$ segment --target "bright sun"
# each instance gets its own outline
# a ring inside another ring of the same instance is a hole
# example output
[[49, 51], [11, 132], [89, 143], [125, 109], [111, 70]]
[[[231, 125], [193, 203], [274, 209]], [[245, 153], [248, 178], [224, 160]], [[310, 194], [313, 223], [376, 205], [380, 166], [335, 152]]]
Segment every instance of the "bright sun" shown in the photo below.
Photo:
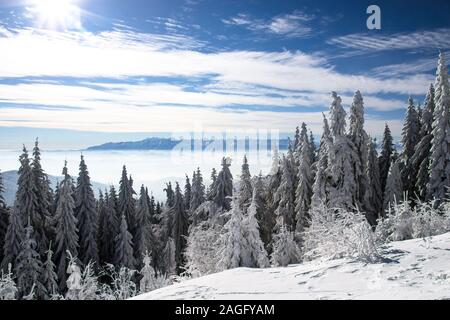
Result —
[[55, 29], [61, 29], [65, 30], [70, 29], [81, 29], [80, 11], [81, 11], [79, 7], [75, 5], [76, 0], [33, 0], [30, 10], [37, 25], [42, 28]]

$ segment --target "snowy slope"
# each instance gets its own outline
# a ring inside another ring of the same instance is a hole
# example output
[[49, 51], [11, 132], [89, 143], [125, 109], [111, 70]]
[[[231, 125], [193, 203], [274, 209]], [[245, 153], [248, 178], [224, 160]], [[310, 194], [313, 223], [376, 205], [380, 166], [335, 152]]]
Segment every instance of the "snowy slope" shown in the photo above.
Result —
[[450, 299], [450, 233], [434, 237], [428, 241], [421, 239], [416, 239], [391, 243], [381, 249], [386, 261], [376, 264], [366, 264], [348, 259], [343, 259], [328, 261], [313, 261], [281, 268], [256, 269], [242, 268], [234, 269], [190, 280], [153, 291], [133, 298], [134, 299], [290, 299]]

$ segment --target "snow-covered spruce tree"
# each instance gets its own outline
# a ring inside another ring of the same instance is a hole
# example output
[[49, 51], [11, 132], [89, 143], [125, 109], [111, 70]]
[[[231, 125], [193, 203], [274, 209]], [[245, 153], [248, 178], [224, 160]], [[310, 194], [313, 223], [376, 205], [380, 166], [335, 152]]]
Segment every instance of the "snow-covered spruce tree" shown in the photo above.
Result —
[[192, 196], [192, 186], [189, 178], [187, 174], [184, 188], [184, 193], [183, 197], [184, 203], [184, 207], [187, 212], [190, 212], [190, 204]]
[[66, 272], [68, 264], [68, 260], [69, 254], [75, 257], [78, 255], [78, 239], [77, 220], [74, 214], [75, 203], [73, 197], [73, 186], [71, 177], [68, 175], [67, 164], [66, 160], [63, 170], [64, 179], [61, 184], [56, 212], [54, 217], [56, 224], [56, 239], [55, 262], [57, 266], [57, 271], [59, 282], [59, 287], [60, 291], [64, 291], [66, 287]]
[[419, 119], [417, 111], [414, 105], [413, 99], [409, 96], [407, 110], [402, 131], [402, 136], [403, 150], [401, 156], [404, 165], [403, 165], [401, 173], [402, 177], [402, 182], [404, 191], [408, 192], [408, 196], [413, 196], [414, 192], [416, 176], [416, 168], [414, 168], [412, 160], [414, 153], [414, 147], [418, 144], [419, 132]]
[[383, 207], [386, 212], [389, 206], [397, 202], [403, 201], [403, 189], [401, 175], [399, 167], [399, 163], [400, 159], [396, 159], [395, 154], [392, 162], [391, 167], [389, 171], [386, 183], [384, 197]]
[[136, 215], [135, 222], [136, 220], [135, 235], [133, 238], [133, 246], [134, 258], [136, 263], [136, 267], [140, 269], [143, 255], [147, 251], [152, 249], [146, 246], [150, 244], [146, 240], [146, 236], [147, 228], [146, 221], [149, 221], [148, 216], [149, 218], [150, 212], [149, 214], [150, 209], [148, 206], [148, 195], [143, 184], [140, 189], [140, 193]]
[[200, 168], [197, 168], [196, 173], [195, 170], [193, 174], [192, 185], [192, 192], [190, 206], [190, 212], [194, 212], [205, 200], [205, 187], [203, 182], [203, 178], [201, 173]]
[[298, 184], [295, 195], [295, 204], [296, 226], [296, 231], [301, 233], [306, 225], [308, 216], [307, 216], [309, 208], [310, 208], [312, 192], [313, 182], [313, 174], [312, 169], [310, 143], [306, 140], [302, 140], [300, 147], [298, 174]]
[[121, 267], [125, 267], [129, 269], [133, 269], [135, 265], [135, 261], [134, 257], [132, 243], [133, 245], [132, 236], [128, 229], [127, 221], [124, 214], [122, 216], [120, 227], [120, 231], [115, 240], [115, 265], [120, 268]]
[[293, 187], [294, 193], [294, 198], [295, 196], [295, 191], [297, 187], [298, 183], [298, 163], [296, 155], [296, 151], [294, 145], [294, 144], [290, 139], [288, 136], [288, 149], [286, 155], [286, 157], [289, 162], [289, 166], [292, 176]]
[[233, 178], [229, 168], [231, 165], [231, 161], [224, 157], [221, 164], [222, 168], [217, 177], [215, 182], [213, 183], [212, 198], [213, 201], [216, 205], [225, 210], [230, 210], [230, 198], [233, 192]]
[[[370, 141], [368, 135], [364, 129], [364, 107], [363, 98], [359, 90], [357, 90], [354, 95], [350, 111], [349, 138], [355, 148], [356, 157], [353, 161], [354, 165], [354, 174], [357, 185], [357, 200], [361, 207], [362, 210], [368, 213], [374, 213], [371, 208], [372, 204], [369, 200], [372, 196], [365, 194], [371, 192], [368, 175], [368, 160], [369, 154], [368, 150]], [[368, 221], [375, 223], [376, 221], [376, 217], [368, 217]]]
[[4, 191], [3, 178], [0, 170], [0, 266], [1, 268], [3, 257], [3, 250], [5, 239], [6, 233], [8, 228], [9, 220], [9, 213], [3, 195]]
[[172, 207], [174, 204], [175, 193], [174, 193], [171, 182], [167, 182], [169, 183], [166, 183], [166, 188], [163, 189], [163, 190], [166, 194], [166, 204], [165, 202], [166, 207]]
[[142, 277], [139, 283], [139, 289], [140, 293], [145, 293], [159, 288], [170, 284], [170, 281], [163, 275], [157, 276], [155, 270], [151, 265], [151, 256], [146, 252], [144, 256], [142, 265], [144, 265], [140, 271]]
[[107, 205], [107, 208], [111, 215], [111, 221], [113, 222], [111, 225], [111, 232], [115, 234], [114, 238], [116, 237], [115, 236], [119, 234], [121, 220], [121, 216], [119, 208], [119, 200], [115, 189], [114, 186], [110, 186], [109, 194], [106, 205]]
[[37, 245], [33, 235], [33, 229], [31, 225], [26, 226], [26, 233], [24, 241], [22, 242], [20, 251], [17, 257], [14, 272], [17, 278], [17, 286], [19, 290], [19, 296], [22, 297], [29, 294], [34, 290], [37, 297], [41, 299], [45, 297], [47, 293], [45, 288], [41, 282], [42, 266], [39, 253], [36, 250]]
[[[282, 170], [280, 164], [280, 159], [278, 149], [274, 148], [272, 151], [272, 165], [271, 170], [268, 176], [267, 190], [271, 190], [269, 193], [268, 191], [265, 200], [267, 207], [267, 212], [270, 212], [275, 219], [275, 212], [278, 206], [279, 200], [275, 196], [276, 192], [275, 191], [279, 188], [281, 181]], [[273, 225], [270, 230], [270, 233], [272, 233]]]
[[179, 185], [177, 181], [175, 191], [174, 206], [170, 210], [169, 214], [172, 216], [171, 235], [174, 241], [175, 245], [175, 258], [177, 269], [177, 273], [181, 272], [181, 268], [184, 263], [183, 254], [186, 247], [186, 238], [188, 234], [188, 230], [189, 224], [188, 217], [184, 208], [183, 199]]
[[175, 242], [173, 238], [169, 237], [163, 250], [162, 268], [164, 273], [168, 276], [177, 274], [177, 268], [175, 256], [176, 251], [175, 246]]
[[270, 263], [269, 262], [268, 255], [263, 242], [260, 237], [259, 224], [256, 216], [258, 213], [258, 199], [256, 187], [253, 191], [253, 195], [252, 200], [247, 212], [243, 219], [244, 232], [244, 236], [246, 243], [246, 247], [245, 249], [246, 253], [244, 256], [243, 266], [252, 267], [262, 268], [269, 267]]
[[311, 156], [311, 163], [315, 163], [317, 159], [316, 160], [317, 148], [315, 144], [315, 140], [312, 131], [310, 130], [309, 140]]
[[344, 208], [350, 210], [356, 207], [361, 207], [358, 198], [358, 187], [354, 170], [357, 157], [355, 150], [355, 146], [345, 133], [346, 120], [345, 119], [346, 114], [341, 104], [341, 98], [337, 96], [336, 92], [332, 92], [333, 101], [331, 105], [330, 115], [331, 121], [331, 131], [333, 144], [333, 148], [329, 148], [329, 157], [328, 161], [330, 170], [331, 178], [329, 205], [334, 208]]
[[389, 170], [391, 166], [392, 159], [392, 155], [394, 151], [393, 139], [391, 133], [389, 126], [388, 126], [386, 122], [385, 126], [379, 159], [380, 182], [382, 189], [383, 194], [384, 192], [387, 178]]
[[274, 237], [273, 250], [270, 259], [271, 265], [275, 267], [284, 267], [290, 264], [299, 263], [301, 260], [301, 251], [294, 239], [294, 233], [289, 231], [287, 227], [283, 223]]
[[419, 135], [420, 139], [418, 143], [415, 147], [414, 154], [412, 158], [411, 165], [415, 168], [417, 168], [417, 177], [414, 190], [414, 194], [411, 196], [416, 196], [422, 200], [426, 200], [426, 189], [429, 179], [429, 171], [430, 155], [432, 135], [432, 131], [433, 115], [435, 107], [434, 102], [434, 86], [431, 84], [425, 100], [424, 108], [422, 112], [420, 130]]
[[278, 226], [285, 225], [290, 230], [294, 230], [295, 226], [295, 208], [294, 197], [295, 193], [294, 184], [294, 177], [291, 166], [291, 161], [285, 156], [283, 156], [282, 164], [281, 169], [281, 177], [280, 184], [277, 190], [275, 191], [274, 200], [277, 204], [275, 212], [277, 223]]
[[18, 291], [17, 287], [13, 279], [13, 275], [11, 271], [11, 265], [9, 264], [6, 270], [8, 270], [6, 272], [2, 271], [0, 271], [0, 300], [16, 300]]
[[145, 293], [156, 289], [155, 282], [156, 274], [154, 269], [151, 265], [151, 258], [147, 251], [146, 251], [143, 257], [143, 265], [139, 273], [143, 276], [142, 277], [139, 283], [139, 289], [140, 293]]
[[215, 185], [217, 178], [217, 172], [215, 168], [212, 168], [211, 175], [210, 174], [211, 183], [208, 187], [206, 191], [206, 195], [208, 200], [212, 200], [214, 195]]
[[382, 201], [383, 197], [381, 185], [380, 180], [381, 182], [380, 176], [378, 159], [378, 155], [376, 149], [376, 140], [372, 141], [369, 137], [368, 162], [367, 169], [368, 185], [365, 187], [370, 189], [370, 191], [365, 193], [366, 213], [366, 217], [371, 225], [376, 224], [376, 221], [382, 213], [383, 205]]
[[224, 232], [221, 237], [221, 245], [218, 252], [219, 260], [217, 266], [218, 270], [225, 270], [243, 266], [243, 255], [246, 253], [244, 248], [246, 241], [243, 229], [243, 214], [238, 204], [236, 197], [234, 197], [229, 214], [230, 218], [224, 226]]
[[56, 272], [55, 273], [56, 267], [53, 261], [53, 252], [50, 245], [46, 253], [46, 259], [43, 265], [42, 269], [42, 273], [40, 276], [40, 281], [45, 289], [45, 293], [43, 299], [49, 300], [58, 293], [58, 280]]
[[435, 101], [434, 119], [432, 127], [431, 155], [430, 157], [429, 172], [430, 176], [428, 184], [428, 199], [437, 199], [436, 205], [439, 205], [441, 201], [445, 198], [448, 193], [448, 189], [450, 185], [450, 88], [448, 72], [448, 68], [445, 62], [444, 54], [440, 53], [439, 57], [435, 87]]
[[133, 197], [135, 193], [133, 189], [132, 184], [130, 180], [127, 175], [127, 171], [125, 166], [123, 166], [122, 175], [121, 179], [119, 183], [118, 213], [120, 216], [120, 222], [121, 224], [122, 215], [124, 215], [127, 223], [127, 227], [129, 231], [134, 238], [134, 230], [136, 226], [135, 217], [136, 213], [135, 212], [135, 201]]
[[[43, 257], [45, 256], [45, 252], [48, 247], [48, 239], [53, 236], [51, 228], [51, 207], [53, 202], [49, 179], [42, 168], [41, 163], [41, 156], [38, 139], [36, 139], [33, 151], [33, 158], [31, 163], [31, 167], [33, 179], [35, 198], [36, 203], [35, 205], [36, 215], [40, 218], [33, 223], [34, 235], [37, 242], [39, 254]], [[39, 226], [35, 223], [41, 224]]]
[[8, 228], [5, 237], [3, 248], [1, 248], [3, 251], [3, 258], [1, 268], [5, 272], [10, 264], [13, 268], [15, 265], [16, 258], [21, 250], [20, 249], [21, 244], [25, 238], [25, 231], [22, 222], [22, 220], [19, 214], [18, 208], [15, 204], [10, 211]]
[[94, 194], [90, 180], [89, 173], [82, 154], [79, 169], [79, 174], [75, 194], [75, 216], [77, 220], [77, 227], [79, 234], [79, 258], [83, 265], [87, 265], [91, 261], [97, 265], [99, 262], [97, 242], [98, 220], [98, 216]]
[[239, 187], [238, 192], [239, 190], [239, 195], [238, 202], [241, 209], [244, 213], [245, 214], [250, 203], [252, 198], [252, 189], [253, 191], [251, 180], [251, 174], [250, 174], [248, 161], [246, 155], [244, 155], [244, 157], [239, 183]]
[[294, 148], [297, 148], [299, 146], [300, 142], [300, 131], [298, 125], [295, 130], [294, 140], [293, 144], [294, 142]]
[[333, 147], [331, 138], [331, 134], [328, 123], [327, 118], [323, 114], [324, 120], [324, 126], [323, 133], [321, 138], [320, 145], [318, 153], [318, 160], [316, 164], [316, 172], [312, 190], [311, 206], [315, 207], [323, 204], [328, 207], [329, 201], [330, 176], [328, 162], [329, 153], [333, 151], [329, 149]]
[[272, 192], [267, 192], [264, 185], [262, 173], [260, 172], [255, 181], [252, 201], [255, 201], [256, 211], [256, 217], [258, 221], [260, 236], [264, 244], [266, 251], [271, 252], [271, 246], [273, 229], [275, 225], [276, 221], [276, 217], [273, 211], [269, 209], [268, 202], [268, 193]]
[[16, 195], [16, 199], [15, 204], [17, 208], [19, 215], [22, 220], [22, 225], [25, 226], [27, 225], [28, 221], [30, 221], [32, 226], [36, 226], [38, 230], [42, 230], [43, 223], [41, 218], [38, 214], [36, 210], [36, 196], [35, 191], [34, 180], [27, 149], [23, 146], [23, 152], [19, 158], [21, 165], [18, 172], [18, 179], [17, 183], [18, 187]]

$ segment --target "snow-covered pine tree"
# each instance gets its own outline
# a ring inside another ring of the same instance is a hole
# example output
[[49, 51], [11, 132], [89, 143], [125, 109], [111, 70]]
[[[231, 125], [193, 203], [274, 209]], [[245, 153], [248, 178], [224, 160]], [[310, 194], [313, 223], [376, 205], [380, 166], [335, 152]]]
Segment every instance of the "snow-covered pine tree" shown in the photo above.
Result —
[[324, 122], [324, 126], [323, 133], [321, 138], [320, 145], [318, 153], [318, 159], [316, 165], [316, 172], [314, 181], [313, 186], [313, 192], [311, 202], [311, 207], [316, 207], [320, 205], [328, 206], [329, 200], [330, 184], [328, 160], [330, 150], [333, 146], [332, 145], [331, 134], [326, 116], [323, 114]]
[[[35, 145], [33, 151], [33, 158], [31, 163], [31, 167], [33, 179], [35, 198], [36, 203], [35, 206], [36, 214], [40, 218], [33, 223], [34, 234], [38, 247], [37, 247], [39, 254], [43, 257], [45, 256], [45, 252], [48, 247], [48, 239], [52, 236], [51, 223], [51, 207], [53, 202], [51, 189], [49, 180], [47, 175], [42, 168], [41, 163], [41, 156], [38, 139], [36, 137]], [[39, 226], [35, 223], [41, 224]]]
[[40, 277], [42, 273], [42, 264], [39, 253], [36, 250], [37, 245], [33, 235], [33, 228], [30, 224], [26, 227], [25, 238], [23, 242], [22, 242], [20, 251], [17, 257], [14, 272], [17, 278], [17, 286], [19, 290], [19, 295], [22, 297], [27, 295], [34, 291], [37, 297], [41, 299], [45, 297], [46, 293], [46, 290], [41, 281]]
[[193, 212], [205, 201], [205, 187], [203, 182], [203, 178], [201, 173], [200, 168], [197, 168], [197, 171], [193, 173], [192, 186], [192, 192], [190, 206], [190, 211]]
[[132, 186], [132, 182], [130, 180], [127, 175], [127, 170], [124, 164], [122, 171], [122, 175], [121, 179], [119, 183], [118, 213], [120, 216], [119, 220], [121, 225], [122, 214], [126, 219], [128, 230], [134, 238], [134, 230], [136, 226], [135, 217], [136, 213], [135, 212], [135, 201], [133, 197], [135, 193]]
[[58, 280], [56, 272], [55, 274], [56, 267], [53, 261], [53, 252], [50, 245], [46, 253], [46, 259], [43, 265], [42, 269], [42, 273], [40, 277], [40, 281], [45, 289], [45, 294], [43, 298], [49, 301], [54, 295], [58, 294]]
[[346, 114], [344, 109], [341, 104], [341, 98], [337, 96], [336, 92], [332, 92], [333, 101], [331, 105], [330, 115], [331, 119], [331, 131], [333, 143], [333, 148], [330, 148], [328, 163], [329, 163], [332, 183], [330, 187], [330, 192], [329, 205], [333, 208], [340, 208], [352, 210], [357, 206], [360, 207], [358, 199], [358, 188], [354, 170], [357, 157], [355, 150], [355, 146], [345, 133], [346, 120], [345, 119]]
[[239, 195], [238, 202], [240, 207], [244, 214], [245, 214], [252, 198], [252, 189], [253, 191], [251, 180], [251, 176], [249, 168], [248, 160], [246, 154], [244, 156], [239, 183]]
[[368, 221], [371, 225], [374, 225], [382, 212], [383, 205], [382, 201], [383, 197], [382, 193], [378, 159], [378, 155], [376, 149], [376, 140], [371, 141], [369, 137], [368, 161], [367, 172], [368, 180], [368, 184], [366, 187], [370, 191], [365, 193], [365, 202], [367, 206], [366, 211], [366, 217]]
[[192, 186], [189, 178], [187, 174], [186, 175], [186, 179], [184, 189], [184, 193], [183, 197], [184, 201], [184, 207], [186, 211], [186, 212], [190, 212], [190, 204], [192, 196]]
[[301, 252], [297, 244], [294, 239], [294, 233], [289, 231], [287, 227], [283, 224], [279, 229], [277, 233], [274, 238], [273, 251], [270, 258], [272, 266], [277, 267], [284, 267], [290, 264], [297, 263], [301, 261]]
[[277, 226], [286, 225], [289, 230], [294, 230], [295, 226], [294, 222], [295, 214], [295, 209], [294, 196], [295, 192], [294, 187], [294, 178], [291, 166], [291, 161], [285, 156], [283, 156], [281, 170], [281, 179], [280, 184], [274, 195], [274, 201], [278, 204], [275, 211], [277, 223]]
[[298, 156], [299, 165], [298, 168], [298, 184], [297, 188], [295, 192], [295, 205], [296, 227], [297, 232], [302, 232], [307, 223], [308, 215], [309, 208], [310, 208], [312, 192], [313, 182], [313, 176], [311, 158], [310, 142], [305, 139], [301, 140], [301, 144], [299, 148], [300, 152]]
[[177, 273], [181, 272], [181, 268], [184, 263], [183, 253], [186, 247], [186, 238], [188, 234], [189, 221], [183, 204], [184, 203], [182, 194], [178, 182], [177, 182], [175, 187], [175, 191], [174, 206], [171, 208], [169, 213], [172, 217], [171, 236], [174, 241], [175, 247], [175, 260], [177, 268]]
[[434, 86], [430, 84], [429, 90], [425, 99], [424, 108], [422, 112], [421, 121], [420, 132], [419, 134], [420, 140], [415, 147], [414, 154], [412, 158], [411, 165], [415, 168], [417, 168], [417, 177], [415, 185], [415, 190], [414, 197], [417, 195], [421, 201], [426, 199], [427, 186], [429, 179], [429, 171], [430, 155], [432, 136], [432, 131], [433, 115], [435, 107], [434, 102]]
[[[352, 104], [350, 110], [350, 114], [349, 137], [355, 149], [356, 158], [351, 161], [354, 163], [354, 174], [357, 185], [357, 199], [359, 204], [361, 204], [361, 209], [366, 212], [371, 211], [371, 204], [368, 200], [370, 199], [370, 195], [365, 195], [366, 192], [370, 192], [369, 183], [369, 179], [367, 175], [368, 157], [368, 150], [370, 142], [369, 138], [364, 128], [364, 107], [363, 98], [359, 90], [357, 90], [354, 95]], [[370, 219], [375, 222], [377, 219]]]
[[429, 170], [430, 178], [428, 184], [427, 193], [429, 199], [436, 199], [436, 206], [445, 198], [448, 193], [448, 189], [450, 185], [450, 88], [448, 70], [444, 55], [441, 51], [439, 57], [435, 87], [435, 101], [434, 119], [432, 127], [432, 142]]
[[258, 199], [256, 187], [255, 187], [250, 205], [248, 208], [247, 215], [244, 216], [243, 220], [244, 232], [244, 236], [246, 243], [244, 259], [244, 266], [249, 267], [253, 267], [262, 268], [269, 267], [270, 263], [268, 257], [263, 241], [261, 240], [258, 221], [256, 217], [258, 213]]
[[74, 214], [75, 204], [73, 197], [73, 183], [67, 169], [67, 160], [63, 169], [64, 179], [59, 188], [59, 195], [57, 207], [54, 219], [56, 223], [56, 239], [55, 262], [57, 266], [57, 271], [59, 282], [59, 287], [60, 291], [64, 291], [66, 287], [66, 272], [68, 264], [68, 260], [69, 254], [75, 257], [78, 255], [78, 239], [77, 220]]
[[391, 134], [391, 130], [386, 122], [384, 131], [379, 159], [380, 182], [382, 189], [383, 194], [384, 192], [387, 178], [389, 170], [391, 166], [392, 159], [392, 155], [394, 151], [393, 139]]
[[212, 199], [216, 205], [225, 210], [230, 210], [230, 198], [233, 193], [233, 178], [229, 168], [231, 164], [230, 160], [224, 157], [221, 164], [222, 168], [213, 184]]
[[3, 257], [3, 250], [5, 239], [6, 234], [8, 227], [9, 213], [3, 195], [4, 192], [3, 177], [0, 170], [0, 266], [1, 268]]
[[403, 149], [401, 157], [402, 157], [403, 164], [401, 173], [402, 177], [402, 183], [404, 191], [408, 192], [408, 196], [414, 196], [414, 192], [416, 176], [416, 170], [418, 169], [413, 167], [412, 160], [414, 153], [414, 147], [418, 144], [419, 132], [419, 119], [417, 111], [414, 105], [413, 99], [409, 96], [407, 110], [402, 131], [402, 137]]
[[89, 262], [94, 262], [97, 266], [99, 262], [97, 242], [98, 222], [98, 216], [94, 194], [90, 180], [89, 173], [82, 154], [79, 169], [79, 175], [77, 180], [77, 184], [75, 192], [75, 216], [77, 220], [77, 227], [79, 234], [79, 259], [85, 267]]
[[125, 267], [129, 269], [134, 269], [135, 263], [132, 244], [133, 243], [132, 236], [128, 229], [127, 221], [123, 213], [121, 220], [120, 231], [115, 240], [115, 265], [120, 268], [121, 267]]
[[386, 183], [385, 189], [383, 206], [385, 211], [392, 205], [397, 202], [398, 203], [403, 201], [403, 189], [400, 169], [399, 166], [400, 158], [394, 153], [392, 160], [391, 167], [389, 171]]

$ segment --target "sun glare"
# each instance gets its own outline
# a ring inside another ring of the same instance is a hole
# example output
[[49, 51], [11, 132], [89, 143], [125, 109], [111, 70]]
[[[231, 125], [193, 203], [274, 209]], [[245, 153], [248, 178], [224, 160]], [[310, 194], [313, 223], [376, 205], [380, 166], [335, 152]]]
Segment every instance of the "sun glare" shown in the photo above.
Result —
[[52, 29], [81, 29], [80, 8], [75, 4], [76, 0], [33, 0], [33, 2], [30, 11], [38, 27]]

